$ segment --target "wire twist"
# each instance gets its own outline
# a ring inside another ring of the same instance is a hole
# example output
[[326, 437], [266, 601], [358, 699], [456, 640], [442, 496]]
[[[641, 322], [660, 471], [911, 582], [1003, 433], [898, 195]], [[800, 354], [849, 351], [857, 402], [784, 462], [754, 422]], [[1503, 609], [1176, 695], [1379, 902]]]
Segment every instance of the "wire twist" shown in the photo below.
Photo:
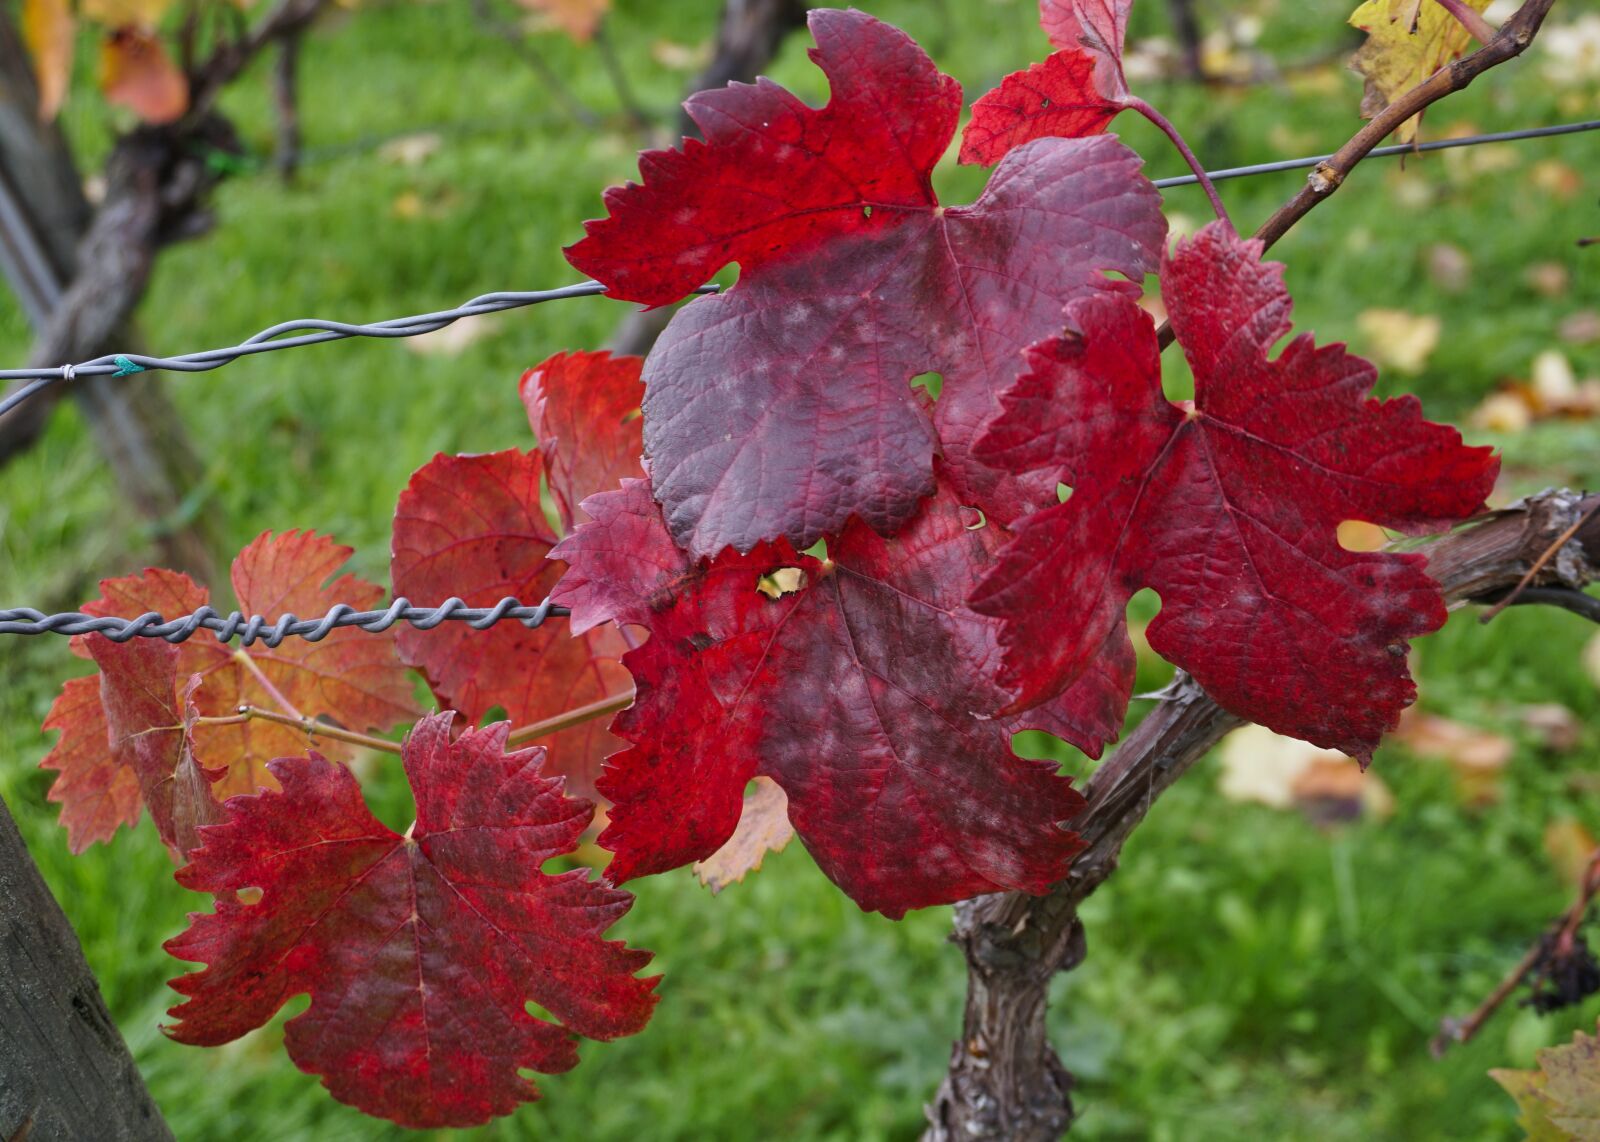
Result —
[[393, 601], [386, 609], [361, 611], [340, 602], [319, 618], [302, 618], [286, 612], [274, 623], [259, 615], [246, 616], [237, 611], [224, 615], [205, 605], [187, 616], [168, 619], [152, 611], [134, 618], [95, 616], [77, 612], [48, 615], [31, 608], [0, 609], [0, 634], [35, 635], [50, 633], [71, 636], [97, 633], [119, 644], [138, 637], [159, 638], [173, 644], [184, 642], [202, 630], [212, 630], [221, 644], [239, 638], [242, 647], [259, 642], [274, 649], [290, 636], [318, 642], [337, 629], [351, 627], [378, 634], [402, 621], [420, 630], [430, 630], [446, 622], [463, 622], [478, 631], [512, 619], [533, 630], [551, 618], [568, 616], [569, 608], [553, 605], [549, 598], [529, 607], [513, 597], [505, 597], [491, 607], [474, 607], [455, 596], [434, 607], [420, 607], [402, 597]]

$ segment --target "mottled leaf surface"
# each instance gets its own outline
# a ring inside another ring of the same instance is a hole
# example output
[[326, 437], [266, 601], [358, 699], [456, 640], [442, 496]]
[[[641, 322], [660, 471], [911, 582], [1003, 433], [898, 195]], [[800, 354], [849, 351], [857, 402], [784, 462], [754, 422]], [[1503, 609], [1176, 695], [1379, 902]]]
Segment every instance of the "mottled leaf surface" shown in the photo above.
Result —
[[[724, 264], [739, 262], [740, 282], [722, 295], [695, 300], [676, 315], [645, 364], [645, 445], [654, 487], [674, 539], [698, 556], [783, 538], [802, 548], [858, 518], [881, 534], [893, 533], [932, 491], [936, 454], [965, 499], [1001, 522], [1048, 502], [1055, 488], [972, 464], [966, 452], [977, 427], [994, 409], [995, 392], [1016, 377], [1021, 348], [1058, 327], [1063, 304], [1092, 288], [1100, 272], [1115, 271], [1138, 280], [1153, 266], [1165, 228], [1156, 195], [1133, 153], [1111, 138], [1040, 140], [1007, 154], [977, 203], [944, 207], [934, 197], [930, 174], [953, 136], [961, 106], [960, 89], [902, 32], [858, 12], [812, 12], [813, 59], [831, 81], [832, 99], [818, 110], [768, 81], [700, 93], [686, 105], [706, 139], [641, 156], [641, 182], [607, 192], [608, 218], [587, 224], [588, 236], [567, 252], [573, 264], [606, 284], [612, 296], [660, 306], [684, 296]], [[910, 382], [931, 371], [942, 376], [942, 394], [932, 408]]]
[[1029, 368], [978, 445], [980, 456], [1013, 470], [1045, 469], [1074, 489], [1068, 501], [1027, 519], [972, 598], [974, 609], [1002, 619], [1003, 680], [1023, 707], [1075, 682], [1122, 625], [1127, 598], [1142, 587], [1155, 588], [1163, 605], [1147, 631], [1151, 647], [1191, 673], [1226, 708], [1272, 729], [1365, 759], [1416, 693], [1406, 667], [1406, 642], [1443, 624], [1445, 603], [1418, 555], [1348, 552], [1336, 541], [1338, 523], [1355, 518], [1414, 534], [1439, 529], [1478, 511], [1499, 467], [1489, 448], [1465, 448], [1457, 431], [1423, 421], [1416, 399], [1369, 400], [1376, 370], [1338, 345], [1317, 348], [1307, 334], [1294, 338], [1275, 359], [1269, 352], [1292, 329], [1281, 265], [1261, 262], [1261, 248], [1216, 222], [1179, 246], [1163, 268], [1163, 297], [1196, 381], [1193, 406], [1172, 404], [1163, 396], [1154, 323], [1130, 298], [1109, 294], [1080, 302], [1069, 310], [1070, 333], [1031, 349]]
[[[285, 1047], [298, 1066], [316, 1075], [339, 1100], [412, 1128], [466, 1127], [509, 1112], [539, 1094], [519, 1070], [560, 1073], [577, 1064], [576, 1036], [608, 1040], [639, 1031], [652, 1013], [655, 980], [636, 977], [650, 957], [602, 935], [631, 905], [631, 896], [589, 880], [586, 869], [547, 876], [540, 866], [574, 849], [593, 806], [562, 795], [560, 781], [542, 773], [540, 748], [504, 753], [507, 724], [450, 737], [451, 713], [420, 720], [405, 744], [404, 767], [416, 799], [418, 819], [402, 837], [373, 818], [350, 771], [315, 755], [280, 759], [271, 767], [283, 790], [229, 800], [226, 821], [203, 831], [203, 845], [177, 877], [186, 887], [216, 895], [216, 912], [192, 917], [189, 929], [166, 945], [177, 958], [209, 965], [171, 984], [187, 1001], [171, 1011], [178, 1021], [167, 1030], [179, 1042], [205, 1046], [229, 1042], [265, 1023], [292, 995], [310, 994], [310, 1007], [285, 1025]], [[260, 889], [259, 901], [247, 904], [236, 895], [246, 888]], [[528, 1013], [530, 1001], [545, 1009], [546, 1018]]]
[[825, 872], [864, 908], [898, 916], [906, 910], [1006, 889], [1040, 892], [1064, 873], [1081, 842], [1061, 826], [1083, 802], [1051, 765], [1019, 759], [1008, 746], [1014, 722], [981, 717], [1004, 699], [989, 679], [1000, 658], [995, 623], [963, 608], [962, 596], [988, 562], [993, 539], [945, 486], [905, 529], [887, 541], [860, 524], [830, 542], [828, 562], [799, 554], [782, 541], [698, 562], [674, 546], [646, 481], [633, 481], [585, 505], [594, 518], [552, 553], [573, 566], [555, 597], [572, 608], [575, 629], [609, 620], [646, 626], [651, 638], [626, 657], [639, 697], [612, 727], [634, 747], [609, 760], [599, 789], [615, 803], [601, 843], [617, 853], [609, 873], [618, 882], [711, 857], [736, 833], [748, 780], [760, 773], [784, 788], [791, 823]]

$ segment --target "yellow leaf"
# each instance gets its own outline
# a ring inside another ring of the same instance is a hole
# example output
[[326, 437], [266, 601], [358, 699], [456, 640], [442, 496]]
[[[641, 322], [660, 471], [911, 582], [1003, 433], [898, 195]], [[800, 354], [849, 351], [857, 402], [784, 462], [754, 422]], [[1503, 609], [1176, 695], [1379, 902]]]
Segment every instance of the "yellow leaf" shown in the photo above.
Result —
[[84, 18], [112, 30], [131, 27], [154, 29], [172, 4], [173, 0], [81, 0], [80, 11]]
[[1389, 309], [1369, 309], [1358, 315], [1357, 324], [1363, 336], [1363, 346], [1380, 366], [1409, 375], [1421, 374], [1432, 353], [1438, 346], [1442, 329], [1438, 316], [1413, 314], [1405, 311]]
[[1543, 844], [1547, 856], [1565, 884], [1574, 890], [1581, 889], [1593, 852], [1599, 843], [1582, 823], [1571, 817], [1564, 817], [1550, 822], [1544, 831]]
[[127, 107], [149, 124], [160, 125], [176, 121], [187, 111], [189, 95], [186, 79], [169, 58], [160, 42], [154, 35], [124, 27], [102, 41], [100, 57], [101, 88], [109, 102]]
[[1600, 1039], [1575, 1031], [1572, 1044], [1544, 1048], [1537, 1053], [1538, 1070], [1491, 1070], [1488, 1074], [1507, 1090], [1522, 1112], [1518, 1120], [1529, 1142], [1597, 1142], [1600, 1138]]
[[695, 871], [701, 882], [715, 894], [732, 883], [742, 881], [747, 873], [759, 870], [766, 853], [781, 851], [794, 835], [787, 813], [787, 798], [780, 786], [765, 777], [757, 777], [754, 788], [746, 797], [739, 823], [733, 836], [708, 859], [694, 863]]
[[[1368, 39], [1352, 58], [1351, 65], [1366, 78], [1366, 90], [1361, 106], [1362, 115], [1370, 119], [1386, 108], [1390, 103], [1466, 51], [1472, 39], [1463, 26], [1442, 6], [1431, 1], [1418, 8], [1408, 0], [1365, 0], [1350, 17], [1350, 24], [1368, 33]], [[1421, 116], [1414, 116], [1399, 127], [1394, 135], [1402, 144], [1414, 140]], [[1491, 0], [1464, 0], [1472, 8], [1482, 13]]]
[[54, 119], [65, 99], [70, 79], [74, 47], [75, 22], [66, 0], [24, 0], [22, 12], [22, 34], [33, 60], [39, 93], [38, 113], [42, 121], [48, 122]]
[[575, 40], [581, 42], [588, 42], [593, 37], [610, 5], [610, 0], [516, 0], [520, 6], [540, 16]]

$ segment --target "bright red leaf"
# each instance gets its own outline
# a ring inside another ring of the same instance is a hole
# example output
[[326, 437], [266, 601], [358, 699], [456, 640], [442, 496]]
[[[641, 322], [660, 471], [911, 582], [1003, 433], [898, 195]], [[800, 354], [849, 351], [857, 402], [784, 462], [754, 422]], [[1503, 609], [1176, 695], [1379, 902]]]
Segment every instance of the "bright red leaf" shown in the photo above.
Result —
[[[303, 716], [332, 718], [347, 729], [381, 731], [415, 716], [411, 675], [396, 654], [393, 636], [343, 628], [314, 643], [292, 638], [273, 649], [259, 643], [242, 650], [200, 633], [175, 648], [174, 678], [202, 677], [193, 701], [200, 716], [232, 716], [242, 704], [277, 710], [284, 700]], [[105, 681], [89, 677], [67, 683], [47, 719], [45, 728], [65, 731], [41, 766], [61, 771], [49, 796], [62, 804], [61, 819], [74, 852], [110, 838], [120, 824], [134, 825], [138, 818], [137, 781], [113, 749], [103, 700]], [[240, 610], [275, 619], [286, 612], [305, 617], [323, 614], [337, 601], [368, 608], [382, 598], [382, 589], [348, 574], [331, 579], [352, 551], [312, 532], [290, 531], [277, 536], [265, 533], [240, 553], [231, 572]], [[297, 729], [257, 720], [233, 725], [196, 725], [193, 738], [200, 758], [226, 771], [215, 789], [219, 798], [273, 784], [266, 762], [305, 749], [305, 735]], [[140, 575], [101, 581], [102, 597], [83, 605], [85, 614], [131, 618], [151, 611], [172, 619], [208, 603], [209, 593], [181, 573], [151, 568]], [[324, 746], [331, 756], [347, 756], [350, 748], [331, 741]], [[90, 657], [88, 639], [73, 639], [74, 652]], [[131, 654], [112, 661], [137, 661]], [[123, 733], [138, 732], [130, 722]], [[160, 724], [177, 725], [181, 717]]]
[[[1110, 138], [1041, 141], [1009, 154], [973, 206], [941, 207], [930, 174], [952, 137], [961, 111], [961, 92], [904, 33], [856, 11], [816, 10], [809, 19], [818, 47], [810, 54], [833, 86], [831, 102], [816, 110], [769, 81], [697, 94], [685, 105], [707, 140], [641, 156], [642, 182], [607, 192], [608, 218], [586, 224], [588, 236], [567, 251], [571, 263], [605, 283], [611, 296], [658, 305], [677, 300], [730, 261], [742, 267], [738, 284], [719, 296], [697, 299], [676, 316], [645, 363], [645, 442], [655, 490], [675, 540], [698, 556], [782, 537], [803, 548], [857, 516], [881, 534], [893, 533], [934, 489], [933, 460], [939, 452], [963, 498], [1001, 522], [1052, 500], [1054, 487], [1039, 479], [1015, 479], [971, 462], [966, 452], [979, 424], [995, 410], [995, 393], [1016, 377], [1022, 348], [1059, 327], [1061, 308], [1111, 270], [1139, 280], [1154, 264], [1166, 226], [1137, 156]], [[942, 394], [931, 409], [911, 382], [930, 371], [942, 375]]]
[[590, 495], [617, 487], [622, 479], [638, 477], [643, 446], [639, 416], [644, 389], [641, 380], [642, 358], [630, 356], [613, 357], [605, 351], [560, 353], [524, 373], [519, 390], [545, 461], [547, 482], [566, 531], [585, 518], [578, 505]]
[[551, 555], [573, 565], [555, 597], [575, 610], [571, 622], [578, 631], [609, 619], [646, 626], [651, 638], [626, 658], [639, 698], [612, 726], [635, 747], [609, 760], [599, 789], [615, 803], [601, 843], [617, 853], [609, 873], [618, 882], [708, 858], [728, 840], [739, 822], [747, 781], [761, 773], [784, 787], [794, 827], [825, 872], [864, 908], [889, 914], [1005, 889], [1041, 892], [1064, 874], [1081, 842], [1059, 825], [1080, 810], [1083, 799], [1048, 765], [1015, 757], [1008, 734], [1026, 724], [1093, 724], [1092, 749], [1121, 726], [1093, 725], [1096, 712], [1125, 705], [1132, 668], [1112, 682], [1122, 693], [1105, 697], [1098, 677], [1040, 719], [992, 720], [979, 716], [1004, 701], [990, 679], [999, 658], [996, 624], [963, 608], [961, 598], [990, 560], [997, 525], [977, 528], [946, 485], [897, 536], [885, 540], [858, 523], [830, 542], [827, 562], [798, 554], [783, 541], [702, 564], [675, 548], [644, 480], [586, 502], [595, 522], [582, 526]]
[[[574, 849], [593, 809], [589, 803], [564, 797], [559, 780], [543, 775], [539, 748], [505, 754], [506, 723], [450, 739], [451, 713], [420, 720], [404, 746], [404, 766], [417, 802], [417, 822], [401, 837], [373, 818], [350, 771], [313, 754], [271, 763], [283, 792], [230, 799], [225, 822], [202, 831], [203, 845], [177, 877], [187, 888], [216, 894], [216, 913], [191, 916], [191, 928], [165, 945], [175, 957], [210, 965], [171, 983], [188, 1001], [173, 1009], [172, 1037], [194, 1046], [226, 1043], [264, 1024], [292, 995], [309, 993], [310, 1007], [285, 1025], [285, 1046], [297, 1066], [319, 1076], [337, 1099], [412, 1128], [463, 1127], [483, 1122], [539, 1095], [518, 1070], [563, 1073], [579, 1061], [573, 1035], [606, 1040], [640, 1031], [652, 1011], [656, 979], [636, 978], [650, 956], [601, 937], [632, 903], [629, 894], [590, 881], [586, 869], [547, 876], [541, 865]], [[247, 905], [235, 895], [248, 888], [260, 889], [259, 901]], [[550, 1014], [544, 1019], [527, 1013], [531, 1001]]]
[[1098, 134], [1131, 102], [1121, 61], [1131, 0], [1041, 0], [1041, 24], [1058, 51], [1027, 69], [1007, 76], [999, 87], [978, 99], [963, 137], [960, 162], [986, 165], [999, 162], [1009, 151], [1035, 139], [1047, 137], [1080, 137]]
[[[612, 358], [606, 353], [575, 353], [555, 356], [524, 376], [521, 390], [543, 450], [436, 458], [416, 473], [399, 501], [394, 526], [392, 569], [395, 594], [434, 603], [455, 595], [474, 605], [491, 606], [509, 595], [533, 604], [551, 592], [561, 570], [545, 558], [557, 538], [541, 506], [541, 476], [545, 476], [567, 527], [580, 517], [578, 502], [640, 470], [638, 358]], [[507, 622], [481, 633], [464, 626], [399, 632], [402, 655], [425, 671], [439, 700], [476, 723], [498, 707], [515, 725], [529, 724], [626, 690], [631, 682], [619, 661], [628, 643], [611, 627], [575, 636], [565, 623], [555, 622], [532, 630]], [[621, 746], [600, 721], [591, 721], [539, 741], [549, 749], [548, 771], [568, 776], [574, 793], [592, 796], [603, 758]]]
[[1162, 611], [1147, 631], [1152, 648], [1194, 675], [1223, 706], [1275, 730], [1365, 759], [1416, 692], [1406, 668], [1406, 642], [1443, 624], [1446, 606], [1420, 555], [1350, 552], [1337, 543], [1336, 527], [1354, 518], [1413, 533], [1437, 530], [1476, 512], [1491, 488], [1499, 465], [1488, 448], [1466, 448], [1455, 430], [1425, 422], [1416, 399], [1367, 400], [1376, 370], [1338, 345], [1316, 348], [1308, 334], [1294, 338], [1274, 360], [1268, 353], [1292, 328], [1281, 265], [1261, 262], [1262, 247], [1216, 222], [1179, 246], [1163, 267], [1163, 298], [1196, 379], [1194, 406], [1172, 404], [1163, 397], [1153, 321], [1128, 298], [1109, 294], [1076, 303], [1069, 311], [1071, 334], [1035, 346], [1026, 372], [979, 443], [978, 454], [1011, 470], [1045, 470], [1074, 488], [1068, 501], [1027, 519], [971, 600], [977, 610], [1003, 619], [1004, 683], [1014, 688], [1017, 706], [1038, 701], [1077, 679], [1121, 625], [1128, 596], [1146, 586], [1160, 593]]

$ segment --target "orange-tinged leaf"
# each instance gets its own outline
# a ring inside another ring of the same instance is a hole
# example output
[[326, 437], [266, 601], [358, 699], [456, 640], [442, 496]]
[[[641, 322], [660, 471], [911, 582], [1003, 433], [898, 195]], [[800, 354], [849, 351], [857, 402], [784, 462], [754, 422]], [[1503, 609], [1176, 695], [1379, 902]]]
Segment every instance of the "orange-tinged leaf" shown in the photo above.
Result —
[[[381, 731], [415, 716], [411, 674], [398, 657], [393, 632], [376, 635], [345, 627], [316, 642], [290, 638], [274, 649], [259, 643], [239, 651], [201, 633], [176, 647], [176, 678], [201, 677], [193, 702], [200, 716], [233, 715], [242, 704], [277, 710], [285, 702], [304, 717], [330, 717], [349, 730]], [[104, 702], [105, 683], [91, 679], [67, 683], [46, 726], [68, 730], [43, 765], [61, 771], [50, 796], [63, 804], [62, 819], [75, 849], [109, 838], [119, 823], [134, 824], [139, 810], [110, 744]], [[239, 554], [231, 574], [240, 610], [276, 619], [286, 612], [307, 617], [323, 614], [337, 601], [367, 609], [383, 596], [382, 588], [349, 575], [334, 577], [352, 551], [314, 533], [293, 531], [276, 536], [266, 532]], [[291, 727], [256, 720], [236, 724], [195, 726], [194, 749], [205, 765], [228, 770], [215, 789], [218, 799], [276, 785], [266, 766], [273, 758], [305, 752], [307, 735]], [[180, 573], [152, 568], [141, 574], [101, 582], [102, 597], [81, 607], [86, 614], [130, 618], [152, 611], [168, 618], [188, 613], [209, 602], [208, 592]], [[318, 747], [331, 757], [349, 757], [352, 748], [337, 742], [319, 740]], [[74, 639], [73, 651], [90, 657], [88, 639]]]
[[517, 0], [519, 6], [540, 16], [578, 42], [587, 42], [593, 37], [610, 6], [610, 0]]
[[694, 863], [694, 870], [701, 883], [717, 894], [731, 883], [742, 882], [748, 873], [758, 871], [767, 852], [781, 852], [793, 837], [793, 829], [788, 816], [788, 799], [782, 788], [767, 777], [756, 777], [753, 790], [747, 793], [739, 823], [732, 837], [709, 858]]
[[42, 724], [45, 731], [60, 730], [62, 735], [41, 763], [41, 768], [58, 771], [47, 798], [61, 806], [60, 823], [68, 832], [68, 848], [79, 854], [93, 844], [109, 841], [119, 827], [136, 825], [144, 807], [137, 778], [130, 769], [113, 763], [108, 729], [100, 699], [100, 677], [93, 675], [68, 680]]
[[124, 26], [102, 41], [100, 56], [101, 88], [109, 102], [129, 108], [145, 122], [154, 125], [171, 123], [182, 117], [188, 108], [189, 96], [187, 80], [169, 57], [161, 43], [152, 33]]
[[[1418, 9], [1410, 0], [1366, 0], [1351, 16], [1349, 22], [1369, 34], [1366, 42], [1353, 56], [1350, 64], [1366, 78], [1366, 89], [1360, 111], [1367, 119], [1376, 116], [1395, 99], [1462, 54], [1472, 41], [1468, 32], [1443, 6], [1429, 0]], [[1402, 144], [1415, 139], [1421, 115], [1409, 119], [1395, 131], [1395, 136]], [[1472, 8], [1482, 13], [1491, 0], [1464, 0]]]
[[55, 118], [65, 100], [70, 80], [75, 42], [75, 22], [67, 0], [23, 0], [21, 31], [32, 59], [39, 92], [39, 118], [48, 123]]

